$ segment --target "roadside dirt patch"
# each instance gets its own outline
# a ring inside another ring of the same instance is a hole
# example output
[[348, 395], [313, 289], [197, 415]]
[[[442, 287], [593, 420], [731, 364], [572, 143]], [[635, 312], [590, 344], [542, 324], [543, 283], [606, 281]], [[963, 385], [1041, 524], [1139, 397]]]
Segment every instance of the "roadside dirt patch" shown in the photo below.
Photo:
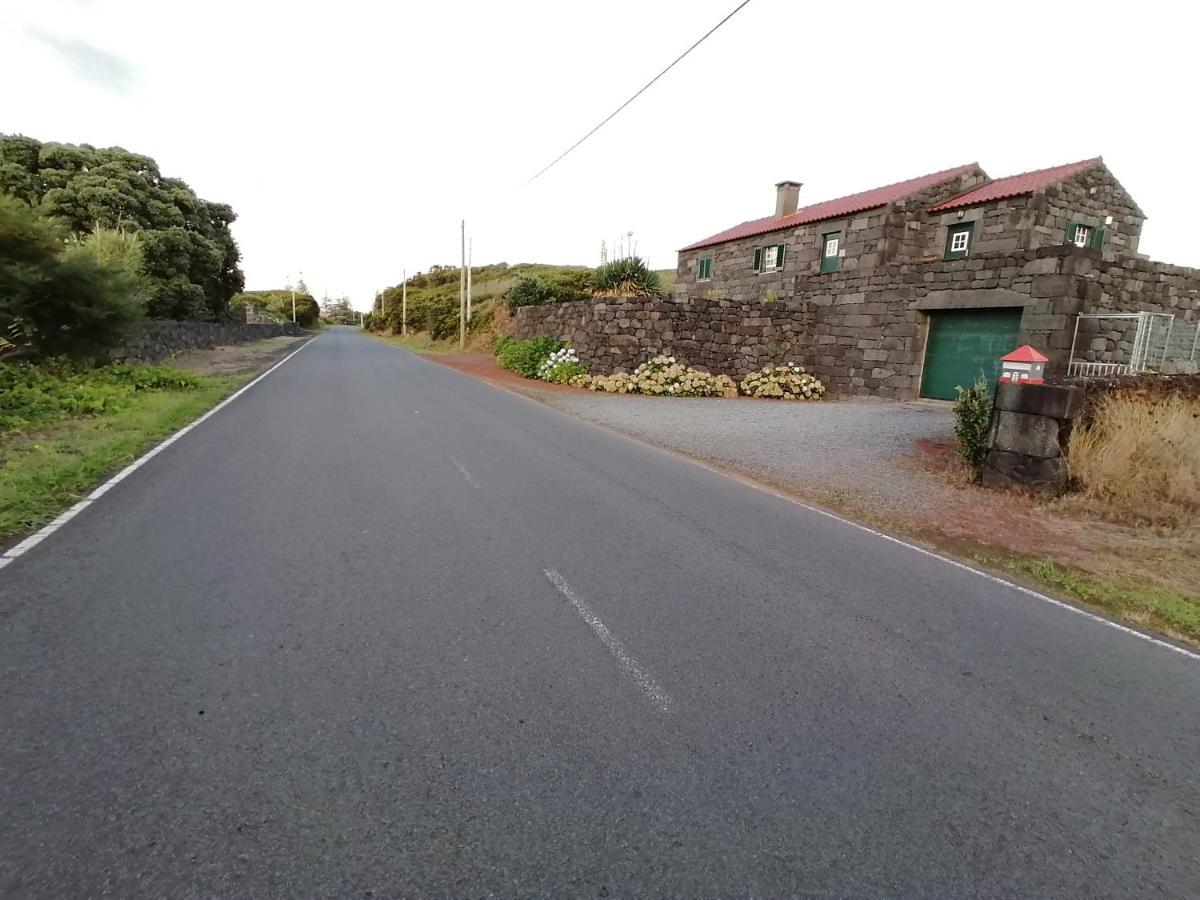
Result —
[[455, 369], [485, 381], [532, 396], [538, 397], [558, 393], [589, 393], [580, 389], [525, 378], [498, 365], [493, 354], [489, 352], [463, 352], [465, 353], [428, 355], [424, 358]]
[[165, 362], [169, 364], [197, 375], [208, 376], [220, 376], [241, 374], [264, 367], [289, 353], [312, 336], [281, 336], [253, 342], [229, 345], [208, 349], [197, 349], [180, 352]]

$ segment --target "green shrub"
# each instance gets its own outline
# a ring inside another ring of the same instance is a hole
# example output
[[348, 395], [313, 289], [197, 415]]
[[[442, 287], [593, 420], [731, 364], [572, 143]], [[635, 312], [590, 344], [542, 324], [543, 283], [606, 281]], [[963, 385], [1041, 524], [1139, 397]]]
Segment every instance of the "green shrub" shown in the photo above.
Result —
[[43, 356], [66, 355], [78, 358], [96, 357], [121, 342], [129, 329], [144, 315], [145, 285], [139, 273], [125, 262], [136, 257], [138, 245], [134, 242], [125, 260], [112, 258], [106, 234], [68, 245], [65, 231], [39, 211], [11, 198], [0, 196], [0, 332], [12, 346], [26, 347]]
[[157, 390], [162, 391], [177, 391], [194, 389], [200, 386], [200, 380], [193, 374], [164, 365], [134, 365], [117, 363], [96, 370], [96, 377], [106, 378], [115, 383], [128, 386], [137, 391]]
[[97, 415], [116, 411], [127, 407], [135, 394], [142, 391], [181, 391], [200, 387], [200, 382], [194, 375], [164, 366], [148, 366], [117, 364], [90, 369], [62, 358], [55, 358], [38, 365], [27, 363], [0, 364], [0, 431], [21, 430], [48, 425], [69, 417]]
[[656, 272], [650, 269], [647, 263], [636, 255], [609, 261], [597, 268], [592, 278], [596, 294], [606, 296], [625, 296], [630, 297], [653, 296], [661, 296], [663, 292], [660, 278]]
[[495, 350], [498, 364], [527, 378], [537, 378], [540, 365], [561, 347], [560, 341], [547, 336], [540, 336], [525, 340], [519, 340], [506, 336], [497, 342]]
[[981, 375], [972, 386], [957, 388], [957, 398], [954, 405], [955, 431], [959, 455], [971, 466], [977, 468], [981, 466], [990, 448], [990, 429], [993, 403], [989, 384]]
[[592, 298], [592, 274], [585, 270], [580, 270], [540, 275], [522, 276], [505, 294], [505, 301], [511, 311], [526, 306], [575, 301]]
[[545, 279], [537, 276], [521, 277], [505, 294], [505, 300], [510, 310], [514, 310], [521, 307], [535, 305], [541, 305], [552, 301], [554, 295], [551, 287]]
[[546, 278], [551, 288], [553, 298], [552, 302], [568, 302], [591, 299], [594, 294], [594, 277], [592, 272], [588, 270], [569, 270], [547, 273]]

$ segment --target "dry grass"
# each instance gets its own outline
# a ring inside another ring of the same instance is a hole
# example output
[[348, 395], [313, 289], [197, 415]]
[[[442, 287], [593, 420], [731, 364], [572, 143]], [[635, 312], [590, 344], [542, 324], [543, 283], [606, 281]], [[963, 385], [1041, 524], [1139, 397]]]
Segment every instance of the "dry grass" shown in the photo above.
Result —
[[1189, 524], [1200, 511], [1200, 400], [1175, 396], [1151, 399], [1132, 395], [1113, 394], [1102, 401], [1089, 425], [1075, 429], [1067, 454], [1072, 476], [1077, 479], [1084, 493], [1120, 518], [1173, 526]]

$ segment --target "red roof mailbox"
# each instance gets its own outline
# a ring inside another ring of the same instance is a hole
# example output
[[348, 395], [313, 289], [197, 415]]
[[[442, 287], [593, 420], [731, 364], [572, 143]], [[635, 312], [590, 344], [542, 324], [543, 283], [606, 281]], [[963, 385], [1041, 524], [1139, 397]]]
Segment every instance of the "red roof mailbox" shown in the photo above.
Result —
[[1013, 383], [1017, 382], [1037, 384], [1044, 383], [1044, 367], [1049, 358], [1040, 353], [1030, 345], [1024, 345], [1011, 353], [1001, 358], [1001, 374], [999, 379], [1000, 383]]

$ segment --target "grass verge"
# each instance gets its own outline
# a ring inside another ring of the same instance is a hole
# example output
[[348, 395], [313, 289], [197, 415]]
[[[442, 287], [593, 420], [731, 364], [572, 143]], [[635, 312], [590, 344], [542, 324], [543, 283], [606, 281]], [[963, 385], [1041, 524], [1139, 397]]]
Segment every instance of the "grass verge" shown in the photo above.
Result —
[[252, 373], [219, 377], [200, 377], [197, 389], [180, 392], [140, 391], [125, 408], [92, 417], [68, 419], [43, 428], [0, 436], [0, 540], [37, 529], [85, 494], [106, 474], [130, 462], [155, 443], [197, 418], [252, 377]]
[[1064, 566], [1050, 560], [976, 556], [977, 561], [991, 568], [1017, 574], [1039, 586], [1044, 586], [1115, 618], [1157, 630], [1195, 646], [1200, 645], [1200, 596], [1136, 578], [1124, 577], [1105, 577]]
[[419, 332], [404, 337], [374, 334], [370, 335], [383, 341], [420, 354], [452, 354], [460, 352], [457, 341], [441, 341], [433, 340], [427, 333]]

